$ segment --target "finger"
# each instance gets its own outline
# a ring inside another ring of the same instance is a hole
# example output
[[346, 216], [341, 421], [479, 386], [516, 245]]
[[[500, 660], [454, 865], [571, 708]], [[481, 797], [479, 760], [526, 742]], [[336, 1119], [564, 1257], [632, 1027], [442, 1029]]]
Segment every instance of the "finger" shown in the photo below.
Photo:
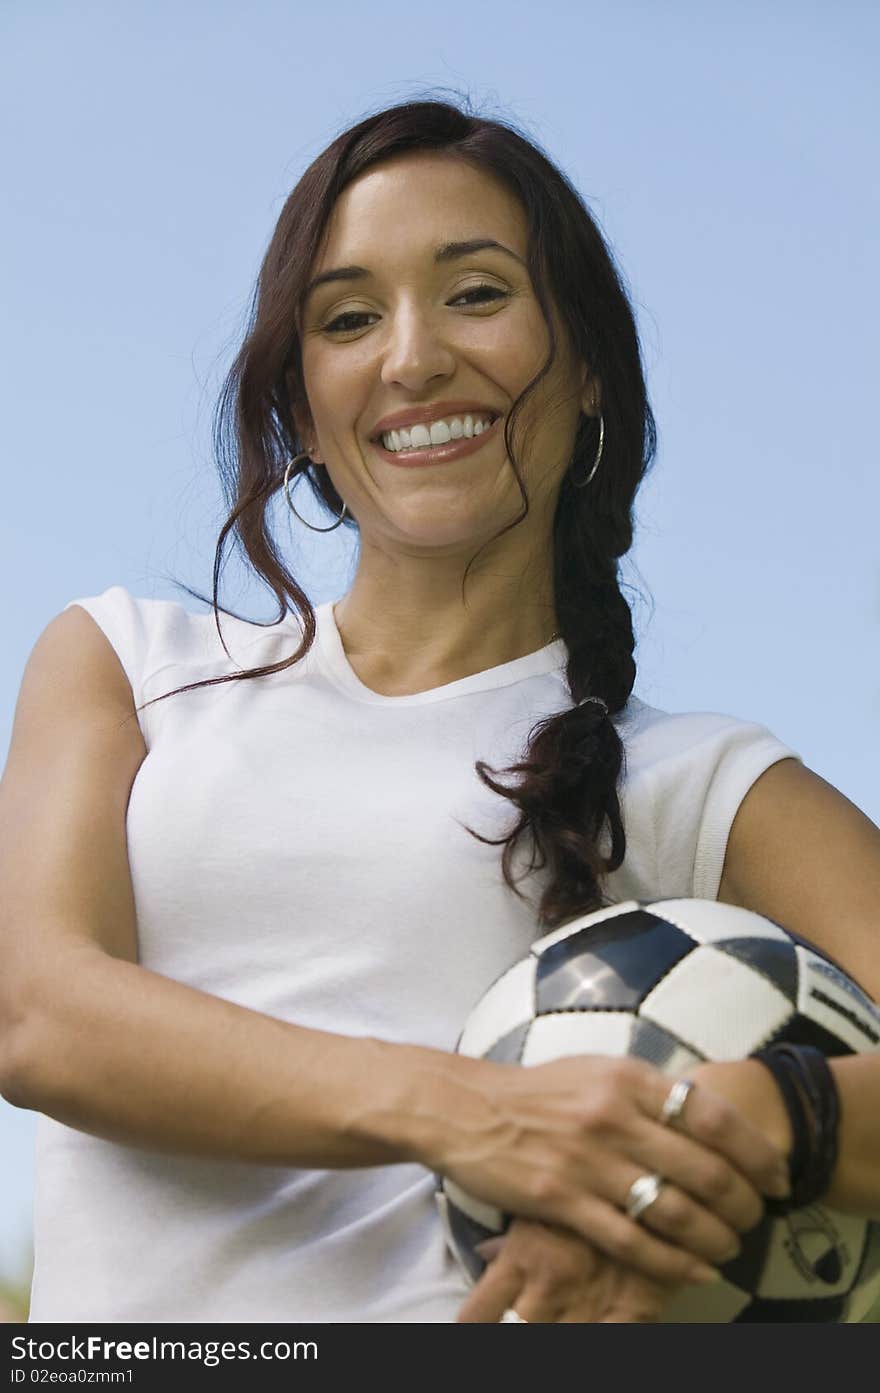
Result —
[[[729, 1262], [739, 1254], [741, 1247], [738, 1232], [671, 1182], [664, 1181], [657, 1197], [639, 1216], [639, 1223], [700, 1259], [712, 1264]], [[629, 1190], [620, 1197], [618, 1207], [625, 1211], [629, 1194]], [[639, 1173], [632, 1172], [631, 1183], [639, 1178]]]
[[631, 1274], [624, 1283], [619, 1282], [604, 1310], [598, 1319], [598, 1323], [657, 1323], [661, 1318], [663, 1311], [679, 1288], [644, 1280]]
[[[497, 1323], [506, 1309], [512, 1308], [525, 1320], [531, 1323], [556, 1322], [564, 1308], [567, 1291], [555, 1283], [551, 1271], [542, 1278], [530, 1278], [525, 1274], [522, 1262], [503, 1258], [499, 1255], [483, 1274], [458, 1314], [457, 1323]], [[599, 1288], [594, 1284], [586, 1302], [592, 1314], [581, 1318], [593, 1320], [600, 1307], [598, 1297]], [[583, 1287], [578, 1288], [578, 1298], [584, 1303]], [[500, 1242], [494, 1239], [485, 1241], [487, 1245]]]
[[475, 1250], [487, 1265], [491, 1263], [499, 1254], [504, 1244], [504, 1236], [500, 1236], [485, 1240], [475, 1245]]
[[668, 1079], [643, 1076], [646, 1093], [650, 1093], [650, 1102], [646, 1097], [646, 1110], [668, 1136], [685, 1135], [718, 1153], [760, 1194], [783, 1195], [788, 1191], [788, 1175], [785, 1159], [778, 1148], [741, 1111], [725, 1098], [696, 1083], [689, 1093], [681, 1114], [673, 1124], [660, 1124], [661, 1111], [669, 1091]]
[[[699, 1206], [736, 1234], [748, 1231], [760, 1221], [764, 1213], [763, 1197], [747, 1179], [720, 1154], [688, 1136], [673, 1132], [646, 1120], [634, 1130], [632, 1137], [623, 1148], [642, 1174], [655, 1172], [697, 1202]], [[619, 1187], [614, 1198], [619, 1199]]]
[[674, 1246], [654, 1235], [645, 1226], [636, 1223], [614, 1206], [592, 1195], [581, 1196], [569, 1224], [609, 1256], [645, 1275], [662, 1283], [675, 1284], [702, 1284], [719, 1281], [720, 1273], [678, 1246]]
[[514, 1281], [499, 1283], [496, 1296], [502, 1303], [499, 1310], [497, 1300], [491, 1306], [487, 1303], [484, 1310], [494, 1312], [484, 1317], [488, 1321], [498, 1321], [505, 1310], [512, 1308], [528, 1323], [558, 1323], [567, 1305], [575, 1304], [582, 1314], [578, 1318], [583, 1321], [594, 1321], [605, 1304], [604, 1286], [602, 1282], [591, 1282], [588, 1293], [579, 1285], [573, 1293], [570, 1288], [546, 1281], [524, 1277], [522, 1267], [511, 1265]]
[[662, 1307], [645, 1301], [640, 1303], [620, 1301], [610, 1306], [598, 1319], [596, 1323], [659, 1323]]
[[657, 1323], [671, 1298], [680, 1288], [653, 1281], [630, 1269], [624, 1269], [616, 1265], [607, 1265], [603, 1273], [603, 1279], [590, 1294], [593, 1299], [587, 1303], [580, 1297], [569, 1303], [557, 1319], [557, 1323]]
[[495, 1323], [499, 1321], [505, 1309], [514, 1305], [523, 1285], [522, 1273], [515, 1267], [500, 1256], [488, 1266], [459, 1311], [456, 1323]]
[[[566, 1298], [561, 1290], [541, 1286], [531, 1282], [521, 1289], [514, 1301], [508, 1303], [522, 1318], [530, 1323], [560, 1323], [566, 1309]], [[593, 1288], [588, 1296], [581, 1294], [577, 1299], [577, 1308], [582, 1312], [577, 1319], [590, 1322], [597, 1319], [601, 1307], [599, 1289]]]

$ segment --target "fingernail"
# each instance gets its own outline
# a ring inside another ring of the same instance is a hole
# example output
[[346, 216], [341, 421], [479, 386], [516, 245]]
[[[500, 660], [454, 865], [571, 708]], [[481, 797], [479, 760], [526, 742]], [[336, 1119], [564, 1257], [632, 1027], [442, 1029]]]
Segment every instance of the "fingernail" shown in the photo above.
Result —
[[769, 1191], [775, 1196], [781, 1198], [787, 1196], [790, 1192], [790, 1182], [787, 1173], [777, 1171]]
[[724, 1280], [723, 1274], [716, 1268], [707, 1264], [698, 1263], [691, 1268], [690, 1282], [702, 1285], [719, 1283]]

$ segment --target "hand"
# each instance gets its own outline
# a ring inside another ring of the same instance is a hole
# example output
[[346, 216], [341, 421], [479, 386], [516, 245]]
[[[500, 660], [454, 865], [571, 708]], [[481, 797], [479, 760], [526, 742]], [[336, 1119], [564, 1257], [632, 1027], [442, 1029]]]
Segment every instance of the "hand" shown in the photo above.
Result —
[[753, 1059], [734, 1061], [707, 1061], [693, 1067], [683, 1075], [734, 1106], [770, 1140], [787, 1162], [793, 1148], [793, 1135], [790, 1119], [778, 1085], [766, 1066]]
[[503, 1237], [486, 1241], [479, 1250], [489, 1264], [459, 1312], [456, 1323], [496, 1323], [510, 1306], [531, 1323], [655, 1323], [678, 1287], [656, 1281], [603, 1255], [593, 1244], [560, 1227], [515, 1217]]
[[[756, 1225], [763, 1215], [762, 1193], [787, 1194], [787, 1172], [783, 1155], [738, 1108], [702, 1084], [694, 1087], [676, 1127], [663, 1126], [658, 1119], [672, 1080], [642, 1060], [591, 1056], [568, 1057], [528, 1068], [472, 1059], [458, 1103], [450, 1116], [437, 1169], [474, 1196], [515, 1215], [559, 1225], [587, 1239], [609, 1257], [663, 1283], [707, 1281], [706, 1265], [729, 1261], [739, 1250], [738, 1234]], [[636, 1223], [624, 1213], [627, 1193], [637, 1177], [654, 1172], [666, 1178], [661, 1194]]]

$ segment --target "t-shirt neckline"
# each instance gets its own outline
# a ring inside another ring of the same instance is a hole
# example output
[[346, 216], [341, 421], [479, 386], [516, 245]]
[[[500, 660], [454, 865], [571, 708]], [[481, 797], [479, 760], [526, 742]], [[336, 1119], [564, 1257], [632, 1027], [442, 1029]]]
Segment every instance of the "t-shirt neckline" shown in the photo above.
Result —
[[373, 691], [357, 676], [346, 655], [333, 611], [338, 599], [315, 606], [317, 632], [316, 642], [327, 675], [348, 694], [366, 704], [401, 707], [425, 705], [507, 686], [531, 677], [564, 669], [568, 659], [567, 647], [561, 637], [530, 653], [445, 684], [416, 693], [389, 695]]

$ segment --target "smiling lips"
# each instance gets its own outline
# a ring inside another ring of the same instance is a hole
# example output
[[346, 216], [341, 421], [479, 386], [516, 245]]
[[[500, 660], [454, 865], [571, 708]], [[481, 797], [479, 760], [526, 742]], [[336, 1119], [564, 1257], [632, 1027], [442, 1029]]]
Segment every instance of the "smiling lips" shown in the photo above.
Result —
[[417, 443], [416, 447], [405, 448], [399, 451], [389, 450], [382, 442], [382, 437], [373, 443], [373, 447], [388, 462], [398, 466], [407, 467], [444, 463], [462, 458], [479, 450], [486, 441], [496, 435], [502, 418], [499, 416], [481, 430], [470, 435], [465, 434], [434, 444], [422, 444], [424, 437], [424, 428], [414, 427]]

